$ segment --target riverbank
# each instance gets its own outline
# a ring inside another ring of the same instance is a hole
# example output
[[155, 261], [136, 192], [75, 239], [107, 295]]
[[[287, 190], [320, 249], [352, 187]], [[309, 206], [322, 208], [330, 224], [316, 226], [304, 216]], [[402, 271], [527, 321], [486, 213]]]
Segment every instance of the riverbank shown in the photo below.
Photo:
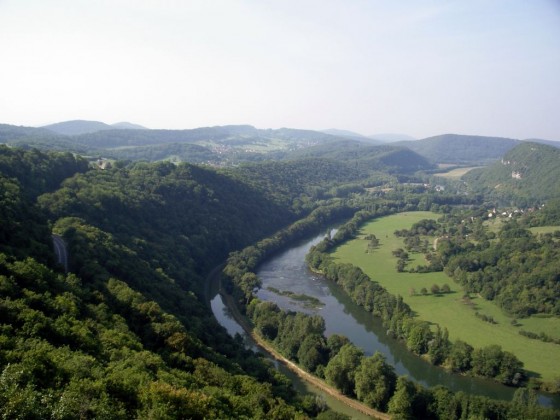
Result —
[[346, 405], [370, 417], [382, 420], [389, 420], [391, 417], [387, 414], [373, 409], [359, 402], [344, 395], [321, 379], [309, 373], [282, 355], [269, 343], [256, 333], [245, 316], [241, 314], [231, 295], [226, 293], [220, 289], [220, 294], [224, 302], [234, 319], [255, 342], [260, 347], [272, 356], [276, 360], [283, 364], [303, 380], [310, 383], [324, 392]]

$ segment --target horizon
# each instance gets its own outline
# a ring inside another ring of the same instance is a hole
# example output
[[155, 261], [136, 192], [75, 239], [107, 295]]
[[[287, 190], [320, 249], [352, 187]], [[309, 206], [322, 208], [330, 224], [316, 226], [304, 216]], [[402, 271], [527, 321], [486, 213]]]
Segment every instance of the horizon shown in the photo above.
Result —
[[[25, 125], [9, 124], [1, 121], [0, 124], [5, 124], [24, 127], [35, 128], [46, 128], [51, 125], [61, 124], [75, 122], [102, 123], [110, 126], [114, 126], [118, 124], [129, 124], [142, 126], [142, 129], [151, 130], [171, 130], [169, 131], [193, 130], [199, 128], [209, 128], [231, 126], [250, 126], [259, 130], [266, 130], [270, 129], [274, 130], [283, 129], [306, 130], [319, 132], [344, 138], [344, 134], [336, 134], [328, 133], [329, 130], [345, 131], [367, 139], [371, 139], [376, 136], [398, 136], [411, 137], [410, 141], [424, 140], [429, 138], [448, 135], [452, 135], [474, 137], [491, 137], [509, 139], [522, 141], [539, 140], [560, 142], [560, 139], [531, 137], [523, 138], [516, 138], [499, 135], [491, 135], [451, 132], [441, 133], [432, 135], [425, 137], [417, 137], [411, 136], [407, 133], [391, 133], [387, 132], [381, 133], [366, 134], [340, 128], [333, 127], [325, 129], [316, 129], [292, 127], [258, 127], [252, 124], [247, 123], [235, 124], [227, 124], [207, 126], [200, 126], [180, 128], [148, 127], [133, 121], [126, 121], [122, 120], [109, 123], [104, 121], [88, 119], [75, 119], [55, 122], [44, 125], [34, 125], [36, 126]], [[404, 141], [402, 140], [384, 141], [390, 143], [396, 141]]]
[[163, 4], [150, 0], [140, 1], [98, 2], [54, 0], [50, 2], [5, 0], [0, 3], [0, 44], [6, 65], [0, 69], [0, 114], [6, 124], [36, 127], [76, 119], [95, 121], [126, 121], [155, 129], [174, 129], [249, 124], [257, 127], [276, 128], [285, 127], [323, 131], [330, 127], [367, 136], [399, 132], [419, 139], [448, 133], [520, 139], [560, 139], [560, 121], [555, 114], [560, 107], [560, 3], [553, 0], [485, 2], [481, 0], [445, 3], [423, 0], [411, 5], [374, 1], [343, 4], [336, 0], [274, 3], [249, 0], [221, 1], [210, 4], [201, 0], [186, 2], [172, 0]]

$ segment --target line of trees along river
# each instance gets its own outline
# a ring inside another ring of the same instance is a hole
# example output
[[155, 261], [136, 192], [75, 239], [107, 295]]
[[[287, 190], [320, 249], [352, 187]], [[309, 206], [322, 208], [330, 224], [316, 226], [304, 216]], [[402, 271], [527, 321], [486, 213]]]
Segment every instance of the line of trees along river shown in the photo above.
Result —
[[[402, 343], [387, 336], [386, 331], [379, 320], [352, 302], [349, 297], [334, 284], [308, 271], [305, 261], [305, 256], [311, 246], [319, 242], [324, 236], [320, 235], [292, 247], [262, 263], [256, 273], [263, 286], [258, 291], [258, 299], [276, 303], [282, 309], [299, 311], [314, 315], [320, 315], [325, 321], [325, 335], [341, 334], [346, 336], [367, 355], [379, 352], [384, 355], [388, 363], [394, 366], [397, 374], [406, 375], [425, 386], [442, 385], [455, 392], [481, 395], [500, 400], [511, 400], [516, 390], [488, 380], [451, 374], [410, 353]], [[321, 306], [310, 306], [299, 300], [295, 300], [286, 295], [278, 294], [274, 289], [310, 296], [322, 302]], [[560, 408], [560, 398], [540, 393], [539, 402], [543, 405]], [[221, 314], [216, 314], [219, 320]]]

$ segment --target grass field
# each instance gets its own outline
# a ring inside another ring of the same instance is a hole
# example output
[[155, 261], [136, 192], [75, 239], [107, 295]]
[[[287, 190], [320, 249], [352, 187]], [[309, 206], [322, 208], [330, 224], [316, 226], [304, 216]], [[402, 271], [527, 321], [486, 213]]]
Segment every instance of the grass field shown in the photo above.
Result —
[[473, 169], [477, 168], [479, 167], [465, 167], [461, 168], [457, 168], [447, 171], [449, 172], [439, 173], [435, 174], [435, 176], [451, 179], [458, 179], [460, 178], [468, 172]]
[[528, 229], [534, 234], [554, 233], [556, 231], [560, 230], [560, 226], [541, 226], [537, 227], [533, 227]]
[[[536, 373], [544, 380], [548, 381], [560, 376], [560, 345], [533, 340], [520, 335], [518, 331], [522, 329], [536, 333], [543, 332], [554, 337], [560, 337], [560, 318], [540, 318], [518, 319], [519, 327], [511, 325], [512, 318], [508, 317], [495, 304], [473, 295], [470, 306], [463, 301], [463, 289], [443, 273], [398, 273], [396, 269], [397, 258], [392, 255], [392, 251], [398, 248], [404, 248], [402, 240], [393, 234], [396, 229], [410, 228], [413, 223], [423, 219], [438, 219], [440, 215], [429, 212], [407, 212], [374, 220], [364, 225], [356, 239], [351, 240], [340, 246], [332, 253], [334, 258], [360, 267], [374, 280], [378, 282], [393, 294], [400, 294], [420, 318], [447, 328], [451, 340], [462, 339], [476, 348], [497, 343], [505, 350], [512, 352], [524, 363], [526, 370]], [[437, 296], [429, 294], [425, 296], [419, 295], [420, 290], [424, 287], [429, 291], [432, 284], [440, 286], [446, 283], [451, 287], [452, 293]], [[367, 242], [362, 236], [373, 233], [380, 241], [380, 246], [374, 252], [366, 253]], [[423, 261], [423, 255], [412, 255], [408, 267], [414, 267]], [[497, 324], [491, 324], [476, 317], [475, 312], [493, 317]], [[411, 297], [410, 289], [415, 290], [418, 294]]]

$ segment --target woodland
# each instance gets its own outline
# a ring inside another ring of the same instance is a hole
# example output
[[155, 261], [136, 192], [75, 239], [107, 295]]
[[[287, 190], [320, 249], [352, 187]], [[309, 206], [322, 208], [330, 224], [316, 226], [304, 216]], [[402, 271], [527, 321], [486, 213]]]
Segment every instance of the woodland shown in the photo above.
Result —
[[[210, 141], [233, 141], [232, 128], [207, 128], [180, 136], [148, 130], [106, 130], [91, 134], [65, 136], [51, 131], [2, 125], [0, 129], [0, 201], [0, 412], [3, 418], [279, 418], [345, 418], [329, 409], [319, 397], [299, 395], [288, 380], [265, 357], [245, 348], [240, 338], [229, 336], [213, 317], [206, 296], [206, 279], [211, 270], [226, 261], [224, 283], [256, 330], [286, 356], [346, 394], [397, 418], [560, 418], [560, 412], [537, 404], [536, 387], [559, 393], [560, 382], [543, 384], [530, 380], [516, 356], [496, 346], [475, 348], [464, 342], [450, 341], [444, 328], [434, 327], [417, 318], [400, 296], [394, 296], [354, 266], [336, 264], [329, 258], [329, 249], [351, 237], [366, 220], [403, 211], [430, 210], [442, 215], [438, 224], [422, 223], [402, 236], [442, 236], [441, 245], [429, 255], [426, 266], [401, 268], [444, 271], [468, 293], [478, 293], [513, 316], [559, 316], [559, 233], [533, 235], [528, 229], [537, 226], [560, 226], [560, 195], [552, 178], [539, 175], [560, 168], [559, 149], [540, 144], [518, 145], [487, 167], [458, 181], [437, 177], [437, 162], [403, 146], [348, 145], [346, 140], [298, 130], [257, 130], [243, 125], [233, 130], [260, 142], [285, 142], [265, 153], [232, 148], [227, 156], [220, 155], [219, 164], [178, 162], [153, 153], [154, 159], [104, 154], [108, 145], [117, 153], [122, 144], [111, 141], [118, 134], [126, 142], [135, 137], [139, 147], [155, 147], [152, 138], [174, 138], [164, 147], [205, 147], [191, 141], [195, 135]], [[253, 271], [269, 256], [334, 221], [343, 223], [337, 234], [316, 246], [308, 256], [309, 265], [337, 284], [360, 305], [384, 322], [389, 333], [405, 342], [409, 350], [458, 373], [490, 378], [518, 389], [512, 402], [496, 401], [438, 387], [428, 389], [396, 373], [380, 354], [368, 356], [342, 336], [325, 336], [322, 318], [282, 311], [272, 303], [259, 301], [253, 293], [260, 281]], [[525, 209], [493, 233], [480, 224], [463, 225], [456, 220], [481, 218], [495, 207]], [[68, 272], [56, 260], [51, 235], [63, 237], [70, 256]], [[514, 161], [524, 183], [498, 172], [504, 161]], [[98, 158], [111, 158], [111, 166], [101, 169]], [[527, 339], [556, 340], [560, 337], [534, 337], [526, 330]], [[477, 176], [474, 187], [468, 177]], [[499, 181], [504, 188], [491, 187]], [[240, 156], [252, 156], [242, 163]]]

